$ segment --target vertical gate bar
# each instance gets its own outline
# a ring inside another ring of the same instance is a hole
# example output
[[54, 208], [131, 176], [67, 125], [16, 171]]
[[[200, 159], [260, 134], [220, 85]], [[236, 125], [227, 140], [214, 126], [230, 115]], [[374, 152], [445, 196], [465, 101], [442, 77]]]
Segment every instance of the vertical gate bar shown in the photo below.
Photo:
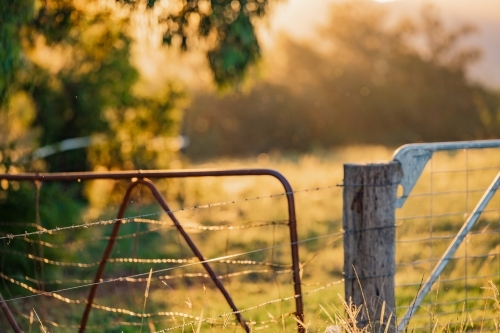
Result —
[[11, 326], [15, 333], [22, 333], [22, 331], [18, 325], [9, 308], [4, 300], [0, 292], [0, 307], [1, 307]]
[[115, 222], [107, 245], [104, 252], [94, 279], [87, 301], [83, 316], [82, 317], [79, 329], [79, 333], [83, 333], [85, 329], [96, 292], [103, 273], [108, 259], [110, 255], [116, 239], [116, 237], [120, 228], [122, 219], [126, 210], [131, 193], [133, 189], [137, 184], [137, 181], [131, 183], [127, 189], [126, 193], [123, 199]]
[[277, 172], [274, 176], [281, 182], [284, 187], [286, 194], [288, 206], [289, 226], [291, 245], [292, 260], [293, 276], [296, 307], [296, 317], [300, 320], [297, 322], [298, 332], [301, 333], [305, 333], [305, 328], [302, 324], [304, 321], [304, 315], [302, 294], [301, 287], [301, 272], [298, 244], [298, 239], [297, 224], [295, 206], [293, 191], [290, 184], [288, 182], [285, 177], [278, 173]]
[[439, 261], [428, 279], [418, 293], [416, 297], [410, 305], [398, 326], [398, 332], [403, 332], [408, 324], [414, 310], [418, 308], [450, 260], [454, 255], [456, 251], [468, 233], [475, 224], [500, 185], [500, 172], [499, 172], [479, 202], [471, 213], [462, 227], [444, 254]]

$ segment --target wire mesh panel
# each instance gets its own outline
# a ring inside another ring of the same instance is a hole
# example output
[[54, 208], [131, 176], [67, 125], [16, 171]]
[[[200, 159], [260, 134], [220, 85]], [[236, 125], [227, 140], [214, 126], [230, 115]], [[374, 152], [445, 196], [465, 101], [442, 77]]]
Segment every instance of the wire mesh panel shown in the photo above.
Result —
[[[396, 211], [397, 221], [396, 261], [397, 267], [396, 284], [397, 312], [401, 322], [399, 329], [422, 330], [430, 331], [434, 328], [450, 327], [470, 331], [488, 331], [494, 329], [498, 318], [498, 293], [496, 289], [500, 281], [500, 191], [496, 191], [495, 180], [500, 171], [500, 141], [485, 141], [487, 149], [479, 144], [459, 146], [444, 150], [429, 148], [428, 160], [409, 195], [405, 190], [400, 193], [405, 201], [403, 207]], [[415, 157], [428, 154], [417, 144]], [[482, 201], [485, 208], [477, 207]]]

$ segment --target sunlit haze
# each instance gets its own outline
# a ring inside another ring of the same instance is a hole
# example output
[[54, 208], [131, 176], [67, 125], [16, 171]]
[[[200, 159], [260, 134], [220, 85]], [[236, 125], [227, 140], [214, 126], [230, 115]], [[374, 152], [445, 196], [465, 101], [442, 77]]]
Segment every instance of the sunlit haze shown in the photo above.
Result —
[[[419, 14], [422, 4], [429, 3], [435, 4], [448, 27], [452, 28], [461, 23], [472, 23], [478, 27], [478, 33], [466, 39], [469, 45], [475, 45], [480, 47], [484, 52], [480, 61], [472, 66], [470, 74], [473, 78], [494, 86], [500, 86], [500, 45], [500, 1], [496, 0], [442, 0], [436, 1], [414, 0], [400, 0], [396, 1], [386, 0], [376, 0], [375, 2], [389, 10], [393, 15], [404, 16], [414, 16]], [[285, 32], [296, 39], [303, 40], [313, 37], [317, 28], [327, 23], [329, 15], [329, 8], [331, 4], [341, 2], [340, 0], [317, 0], [313, 1], [303, 0], [290, 0], [277, 4], [269, 24], [265, 30], [264, 44], [269, 45], [274, 39], [270, 36], [278, 36], [281, 32]]]

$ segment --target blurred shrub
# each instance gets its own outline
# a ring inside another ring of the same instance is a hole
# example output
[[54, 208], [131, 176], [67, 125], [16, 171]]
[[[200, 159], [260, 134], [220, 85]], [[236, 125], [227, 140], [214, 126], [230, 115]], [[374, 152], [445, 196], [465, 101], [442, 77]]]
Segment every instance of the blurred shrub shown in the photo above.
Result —
[[[79, 224], [81, 211], [84, 207], [83, 199], [78, 200], [79, 195], [77, 187], [60, 184], [36, 184], [25, 182], [9, 182], [2, 180], [0, 190], [0, 211], [2, 211], [1, 230], [0, 234], [3, 238], [8, 235], [17, 235], [40, 230]], [[42, 281], [60, 278], [62, 271], [59, 267], [45, 264], [35, 258], [48, 258], [55, 260], [62, 258], [68, 258], [68, 254], [62, 249], [44, 245], [44, 241], [49, 241], [57, 244], [71, 241], [66, 233], [55, 233], [50, 235], [45, 234], [37, 236], [21, 237], [1, 240], [0, 259], [1, 263], [0, 272], [19, 281], [26, 282], [26, 277]], [[3, 295], [26, 294], [26, 290], [8, 282], [0, 284], [0, 289]], [[35, 283], [34, 288], [44, 289], [43, 282]], [[77, 237], [82, 230], [77, 230], [72, 233], [72, 237]], [[28, 259], [28, 255], [33, 255], [35, 259]]]
[[[22, 68], [15, 62], [7, 79], [16, 81], [5, 101], [0, 100], [0, 124], [4, 130], [0, 134], [0, 172], [61, 172], [105, 169], [166, 168], [178, 149], [162, 143], [165, 138], [177, 136], [181, 117], [180, 102], [183, 98], [182, 89], [170, 86], [159, 96], [142, 95], [134, 89], [139, 79], [139, 74], [131, 61], [132, 40], [128, 16], [123, 14], [125, 7], [112, 3], [82, 3], [71, 0], [45, 0], [39, 2], [31, 15], [18, 22], [14, 20], [10, 24], [19, 43], [6, 50], [6, 54], [25, 64]], [[81, 211], [88, 203], [82, 183], [68, 184], [42, 184], [38, 200], [35, 187], [29, 182], [3, 182], [0, 189], [1, 235], [22, 234], [26, 231], [34, 231], [41, 226], [47, 229], [81, 223]], [[27, 276], [42, 278], [40, 262], [27, 259], [28, 254], [53, 260], [68, 259], [68, 253], [40, 245], [42, 236], [2, 241], [2, 265], [0, 272], [20, 278]], [[57, 152], [58, 147], [64, 140], [82, 137], [96, 139], [100, 144], [90, 147]], [[35, 158], [36, 148], [52, 146], [57, 153]], [[2, 7], [1, 15], [16, 15], [16, 6], [10, 5], [6, 12]], [[2, 24], [0, 28], [0, 43], [6, 32]], [[55, 274], [61, 274], [60, 266], [50, 271]], [[0, 94], [4, 89], [0, 78]], [[62, 241], [67, 235], [54, 238]]]

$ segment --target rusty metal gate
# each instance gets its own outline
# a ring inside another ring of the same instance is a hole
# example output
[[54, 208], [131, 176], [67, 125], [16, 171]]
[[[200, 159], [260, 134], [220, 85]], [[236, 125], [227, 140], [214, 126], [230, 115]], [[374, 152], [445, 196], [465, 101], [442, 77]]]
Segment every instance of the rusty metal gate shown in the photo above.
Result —
[[[270, 169], [231, 169], [227, 170], [191, 170], [169, 171], [141, 171], [103, 172], [46, 173], [32, 173], [0, 174], [0, 180], [14, 181], [49, 182], [61, 182], [104, 179], [115, 180], [130, 180], [130, 183], [122, 200], [119, 211], [114, 221], [114, 225], [106, 247], [101, 259], [87, 299], [85, 309], [79, 327], [79, 332], [85, 332], [87, 322], [97, 290], [120, 228], [133, 189], [140, 184], [149, 190], [157, 202], [168, 215], [177, 229], [193, 253], [198, 259], [231, 308], [238, 322], [246, 332], [250, 332], [250, 328], [238, 309], [228, 292], [210, 265], [210, 260], [206, 259], [180, 223], [151, 179], [157, 179], [201, 177], [234, 177], [257, 176], [268, 176], [273, 177], [281, 183], [284, 189], [288, 207], [288, 222], [290, 238], [292, 269], [295, 304], [295, 313], [298, 332], [302, 333], [306, 330], [302, 325], [304, 313], [301, 286], [300, 263], [299, 259], [298, 246], [297, 226], [294, 197], [291, 185], [281, 173]], [[22, 332], [19, 327], [7, 304], [0, 294], [0, 305], [15, 332]], [[12, 235], [8, 237], [21, 236], [25, 235]]]

